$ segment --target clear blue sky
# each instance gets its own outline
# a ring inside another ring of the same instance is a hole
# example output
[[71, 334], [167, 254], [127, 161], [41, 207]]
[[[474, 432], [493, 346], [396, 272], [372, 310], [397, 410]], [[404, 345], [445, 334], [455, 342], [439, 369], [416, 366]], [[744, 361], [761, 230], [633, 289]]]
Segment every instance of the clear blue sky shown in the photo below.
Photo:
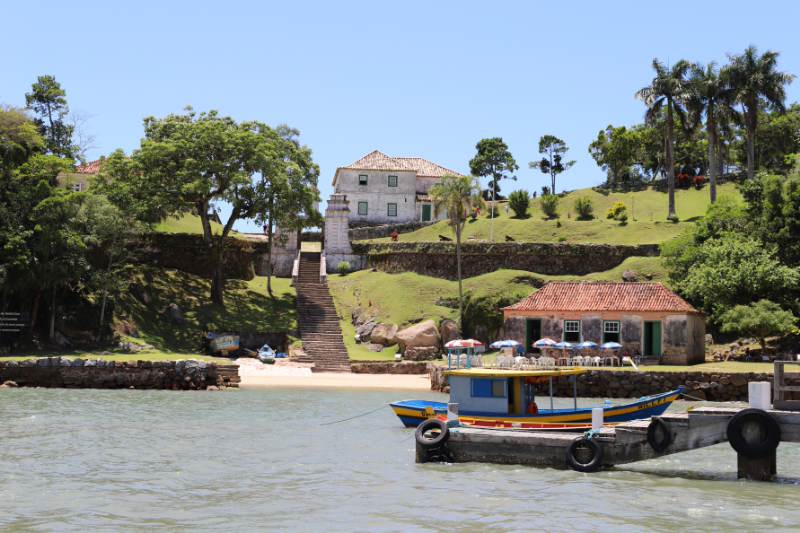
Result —
[[[128, 153], [140, 143], [143, 117], [178, 112], [187, 104], [198, 110], [217, 109], [240, 120], [257, 119], [273, 124], [286, 123], [301, 130], [301, 139], [312, 148], [322, 171], [321, 190], [326, 199], [334, 171], [376, 148], [390, 155], [421, 156], [466, 173], [478, 139], [502, 135], [520, 166], [518, 183], [504, 187], [538, 190], [548, 179], [526, 163], [538, 158], [536, 146], [540, 136], [551, 132], [567, 141], [577, 165], [561, 176], [559, 188], [573, 189], [597, 184], [605, 177], [586, 150], [601, 127], [641, 122], [644, 107], [632, 94], [651, 79], [651, 58], [725, 62], [727, 53], [738, 53], [748, 45], [781, 51], [781, 69], [800, 75], [799, 2], [643, 2], [413, 2], [256, 2], [228, 1], [45, 2], [29, 0], [5, 2], [2, 10], [0, 104], [24, 106], [24, 95], [38, 74], [54, 74], [66, 90], [71, 109], [91, 115], [88, 128], [97, 138], [92, 158], [121, 147]], [[789, 87], [789, 101], [798, 100], [800, 81]]]

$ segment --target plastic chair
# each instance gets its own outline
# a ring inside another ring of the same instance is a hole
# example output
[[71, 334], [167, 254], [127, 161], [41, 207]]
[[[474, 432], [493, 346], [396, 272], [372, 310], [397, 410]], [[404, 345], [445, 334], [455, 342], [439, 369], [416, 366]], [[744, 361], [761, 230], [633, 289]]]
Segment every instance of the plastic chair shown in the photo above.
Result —
[[601, 366], [602, 361], [600, 357], [599, 356], [595, 356], [591, 358], [591, 365], [594, 366]]

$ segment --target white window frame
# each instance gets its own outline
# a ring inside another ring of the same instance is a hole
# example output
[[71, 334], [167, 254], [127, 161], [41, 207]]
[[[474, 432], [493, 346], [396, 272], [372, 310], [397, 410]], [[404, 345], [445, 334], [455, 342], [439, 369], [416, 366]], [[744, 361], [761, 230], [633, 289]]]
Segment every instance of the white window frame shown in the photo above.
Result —
[[[359, 175], [358, 178], [358, 183], [360, 186], [364, 186], [368, 185], [368, 175]], [[364, 178], [363, 180], [363, 184], [362, 182], [362, 178]]]
[[[367, 216], [369, 212], [368, 209], [368, 202], [366, 201], [359, 201], [357, 205], [357, 212], [359, 216]], [[362, 204], [364, 207], [364, 211], [362, 214]]]
[[[387, 183], [388, 187], [398, 187], [399, 180], [397, 175], [389, 175], [387, 179]], [[394, 184], [392, 184], [392, 178], [394, 178]]]
[[75, 182], [70, 185], [70, 188], [72, 192], [76, 192], [78, 193], [82, 192], [83, 188], [83, 184], [80, 182]]
[[[390, 217], [397, 217], [398, 209], [398, 204], [396, 203], [387, 203], [387, 216]], [[392, 214], [391, 209], [392, 206], [394, 206], [394, 214]]]
[[[562, 341], [566, 341], [566, 337], [567, 333], [578, 333], [579, 343], [582, 339], [582, 326], [580, 320], [568, 320], [564, 319], [562, 327], [563, 327]], [[568, 323], [571, 327], [573, 324], [577, 324], [577, 329], [568, 329]]]
[[[621, 325], [620, 321], [604, 321], [603, 326], [603, 333], [615, 333], [619, 334], [621, 329]], [[609, 326], [612, 326], [610, 329]], [[613, 326], [616, 328], [615, 330]]]

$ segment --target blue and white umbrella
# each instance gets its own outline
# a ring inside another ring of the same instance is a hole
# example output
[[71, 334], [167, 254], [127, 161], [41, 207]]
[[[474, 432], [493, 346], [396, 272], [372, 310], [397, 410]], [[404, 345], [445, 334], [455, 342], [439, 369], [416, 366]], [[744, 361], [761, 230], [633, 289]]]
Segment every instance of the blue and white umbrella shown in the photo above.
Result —
[[560, 349], [565, 350], [573, 348], [574, 345], [572, 343], [565, 341], [555, 343], [552, 347], [556, 349]]
[[601, 345], [600, 348], [607, 350], [618, 350], [622, 348], [622, 344], [615, 342], [606, 342]]
[[545, 337], [534, 342], [532, 347], [541, 348], [553, 348], [557, 344], [554, 340]]
[[582, 350], [590, 350], [598, 348], [598, 344], [594, 342], [590, 341], [585, 341], [576, 345], [576, 348]]
[[490, 344], [491, 349], [514, 348], [515, 348], [521, 344], [519, 342], [511, 339], [503, 340], [496, 341]]

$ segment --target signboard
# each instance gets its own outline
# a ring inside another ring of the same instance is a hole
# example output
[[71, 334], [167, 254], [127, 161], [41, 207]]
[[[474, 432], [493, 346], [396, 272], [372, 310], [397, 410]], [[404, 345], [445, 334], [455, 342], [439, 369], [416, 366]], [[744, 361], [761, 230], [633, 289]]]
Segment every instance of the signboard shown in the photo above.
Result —
[[0, 334], [19, 334], [24, 331], [28, 321], [28, 317], [26, 313], [12, 312], [0, 312]]

